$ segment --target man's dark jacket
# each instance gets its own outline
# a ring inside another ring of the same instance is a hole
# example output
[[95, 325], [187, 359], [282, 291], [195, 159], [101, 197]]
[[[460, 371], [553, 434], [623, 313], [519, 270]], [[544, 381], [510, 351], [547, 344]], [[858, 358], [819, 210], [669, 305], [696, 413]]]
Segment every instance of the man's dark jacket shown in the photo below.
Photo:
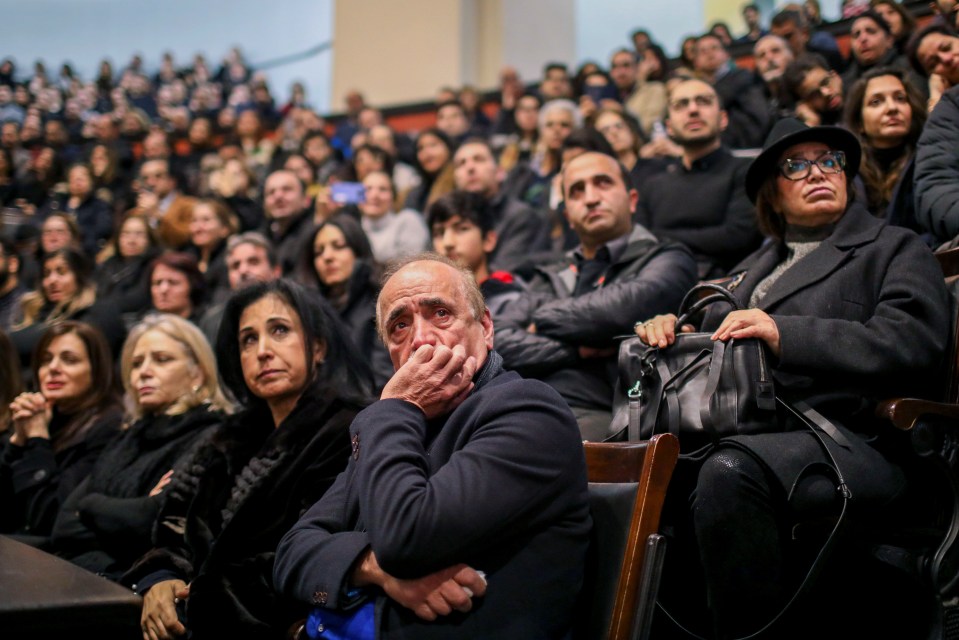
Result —
[[[508, 306], [497, 320], [495, 339], [496, 348], [503, 356], [505, 366], [528, 376], [537, 377], [558, 388], [571, 405], [607, 409], [611, 408], [615, 373], [615, 355], [601, 358], [579, 358], [579, 346], [613, 350], [622, 336], [632, 334], [634, 323], [657, 315], [676, 311], [684, 294], [696, 283], [696, 262], [687, 249], [677, 243], [662, 243], [643, 227], [635, 225], [620, 255], [614, 256], [597, 286], [593, 290], [576, 295], [577, 266], [574, 252], [568, 253], [565, 259], [537, 268], [528, 293]], [[535, 333], [526, 330], [535, 323]], [[583, 392], [570, 396], [573, 389]]]
[[384, 571], [399, 578], [417, 578], [460, 563], [485, 572], [488, 585], [485, 597], [475, 599], [470, 613], [455, 612], [428, 623], [371, 587], [361, 597], [376, 600], [377, 638], [539, 638], [564, 638], [569, 631], [582, 578], [590, 525], [585, 464], [577, 422], [559, 396], [545, 384], [503, 371], [492, 351], [475, 379], [476, 389], [452, 413], [428, 420], [416, 405], [397, 399], [380, 400], [359, 414], [350, 429], [354, 449], [346, 469], [326, 495], [285, 535], [277, 550], [274, 581], [280, 594], [330, 609], [345, 609], [356, 603], [349, 584], [357, 558], [371, 548]]

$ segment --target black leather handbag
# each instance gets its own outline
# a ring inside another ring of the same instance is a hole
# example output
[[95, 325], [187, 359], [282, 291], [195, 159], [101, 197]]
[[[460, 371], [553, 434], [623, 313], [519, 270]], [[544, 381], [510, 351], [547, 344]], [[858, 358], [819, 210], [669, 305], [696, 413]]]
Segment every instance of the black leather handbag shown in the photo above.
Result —
[[[769, 369], [765, 344], [759, 339], [712, 341], [709, 333], [677, 333], [675, 342], [666, 348], [650, 347], [634, 336], [621, 343], [618, 359], [618, 378], [614, 400], [614, 412], [610, 440], [646, 440], [656, 433], [669, 432], [678, 435], [683, 454], [701, 449], [725, 436], [766, 432], [776, 429], [776, 393]], [[681, 305], [677, 329], [710, 304], [724, 301], [737, 310], [741, 306], [728, 290], [715, 284], [700, 284], [688, 292]]]

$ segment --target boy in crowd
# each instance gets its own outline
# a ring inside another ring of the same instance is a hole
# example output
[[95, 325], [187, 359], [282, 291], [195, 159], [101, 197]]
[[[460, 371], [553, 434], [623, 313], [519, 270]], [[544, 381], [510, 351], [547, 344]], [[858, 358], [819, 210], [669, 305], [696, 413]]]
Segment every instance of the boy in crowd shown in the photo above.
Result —
[[427, 211], [427, 225], [430, 230], [434, 250], [466, 268], [473, 273], [492, 315], [496, 317], [506, 305], [518, 298], [523, 290], [511, 274], [505, 271], [490, 271], [488, 261], [498, 242], [498, 236], [493, 227], [493, 219], [486, 199], [482, 194], [456, 190], [434, 202]]

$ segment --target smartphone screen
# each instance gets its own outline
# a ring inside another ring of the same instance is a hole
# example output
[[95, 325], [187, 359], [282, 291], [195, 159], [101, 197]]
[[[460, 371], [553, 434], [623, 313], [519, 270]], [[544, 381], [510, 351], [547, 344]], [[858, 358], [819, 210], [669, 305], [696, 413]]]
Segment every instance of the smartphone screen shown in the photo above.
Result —
[[363, 184], [358, 182], [336, 182], [331, 187], [330, 196], [333, 201], [339, 204], [359, 204], [365, 202], [365, 189]]

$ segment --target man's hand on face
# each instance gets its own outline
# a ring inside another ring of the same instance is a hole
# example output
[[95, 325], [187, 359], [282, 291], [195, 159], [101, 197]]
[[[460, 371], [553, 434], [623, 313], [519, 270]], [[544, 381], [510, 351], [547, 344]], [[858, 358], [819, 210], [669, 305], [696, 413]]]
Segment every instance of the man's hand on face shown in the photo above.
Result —
[[466, 357], [465, 347], [458, 345], [451, 349], [443, 345], [423, 345], [399, 368], [383, 390], [381, 399], [401, 399], [420, 407], [428, 420], [452, 411], [464, 401], [474, 387], [472, 379], [477, 369], [477, 359], [473, 356]]

